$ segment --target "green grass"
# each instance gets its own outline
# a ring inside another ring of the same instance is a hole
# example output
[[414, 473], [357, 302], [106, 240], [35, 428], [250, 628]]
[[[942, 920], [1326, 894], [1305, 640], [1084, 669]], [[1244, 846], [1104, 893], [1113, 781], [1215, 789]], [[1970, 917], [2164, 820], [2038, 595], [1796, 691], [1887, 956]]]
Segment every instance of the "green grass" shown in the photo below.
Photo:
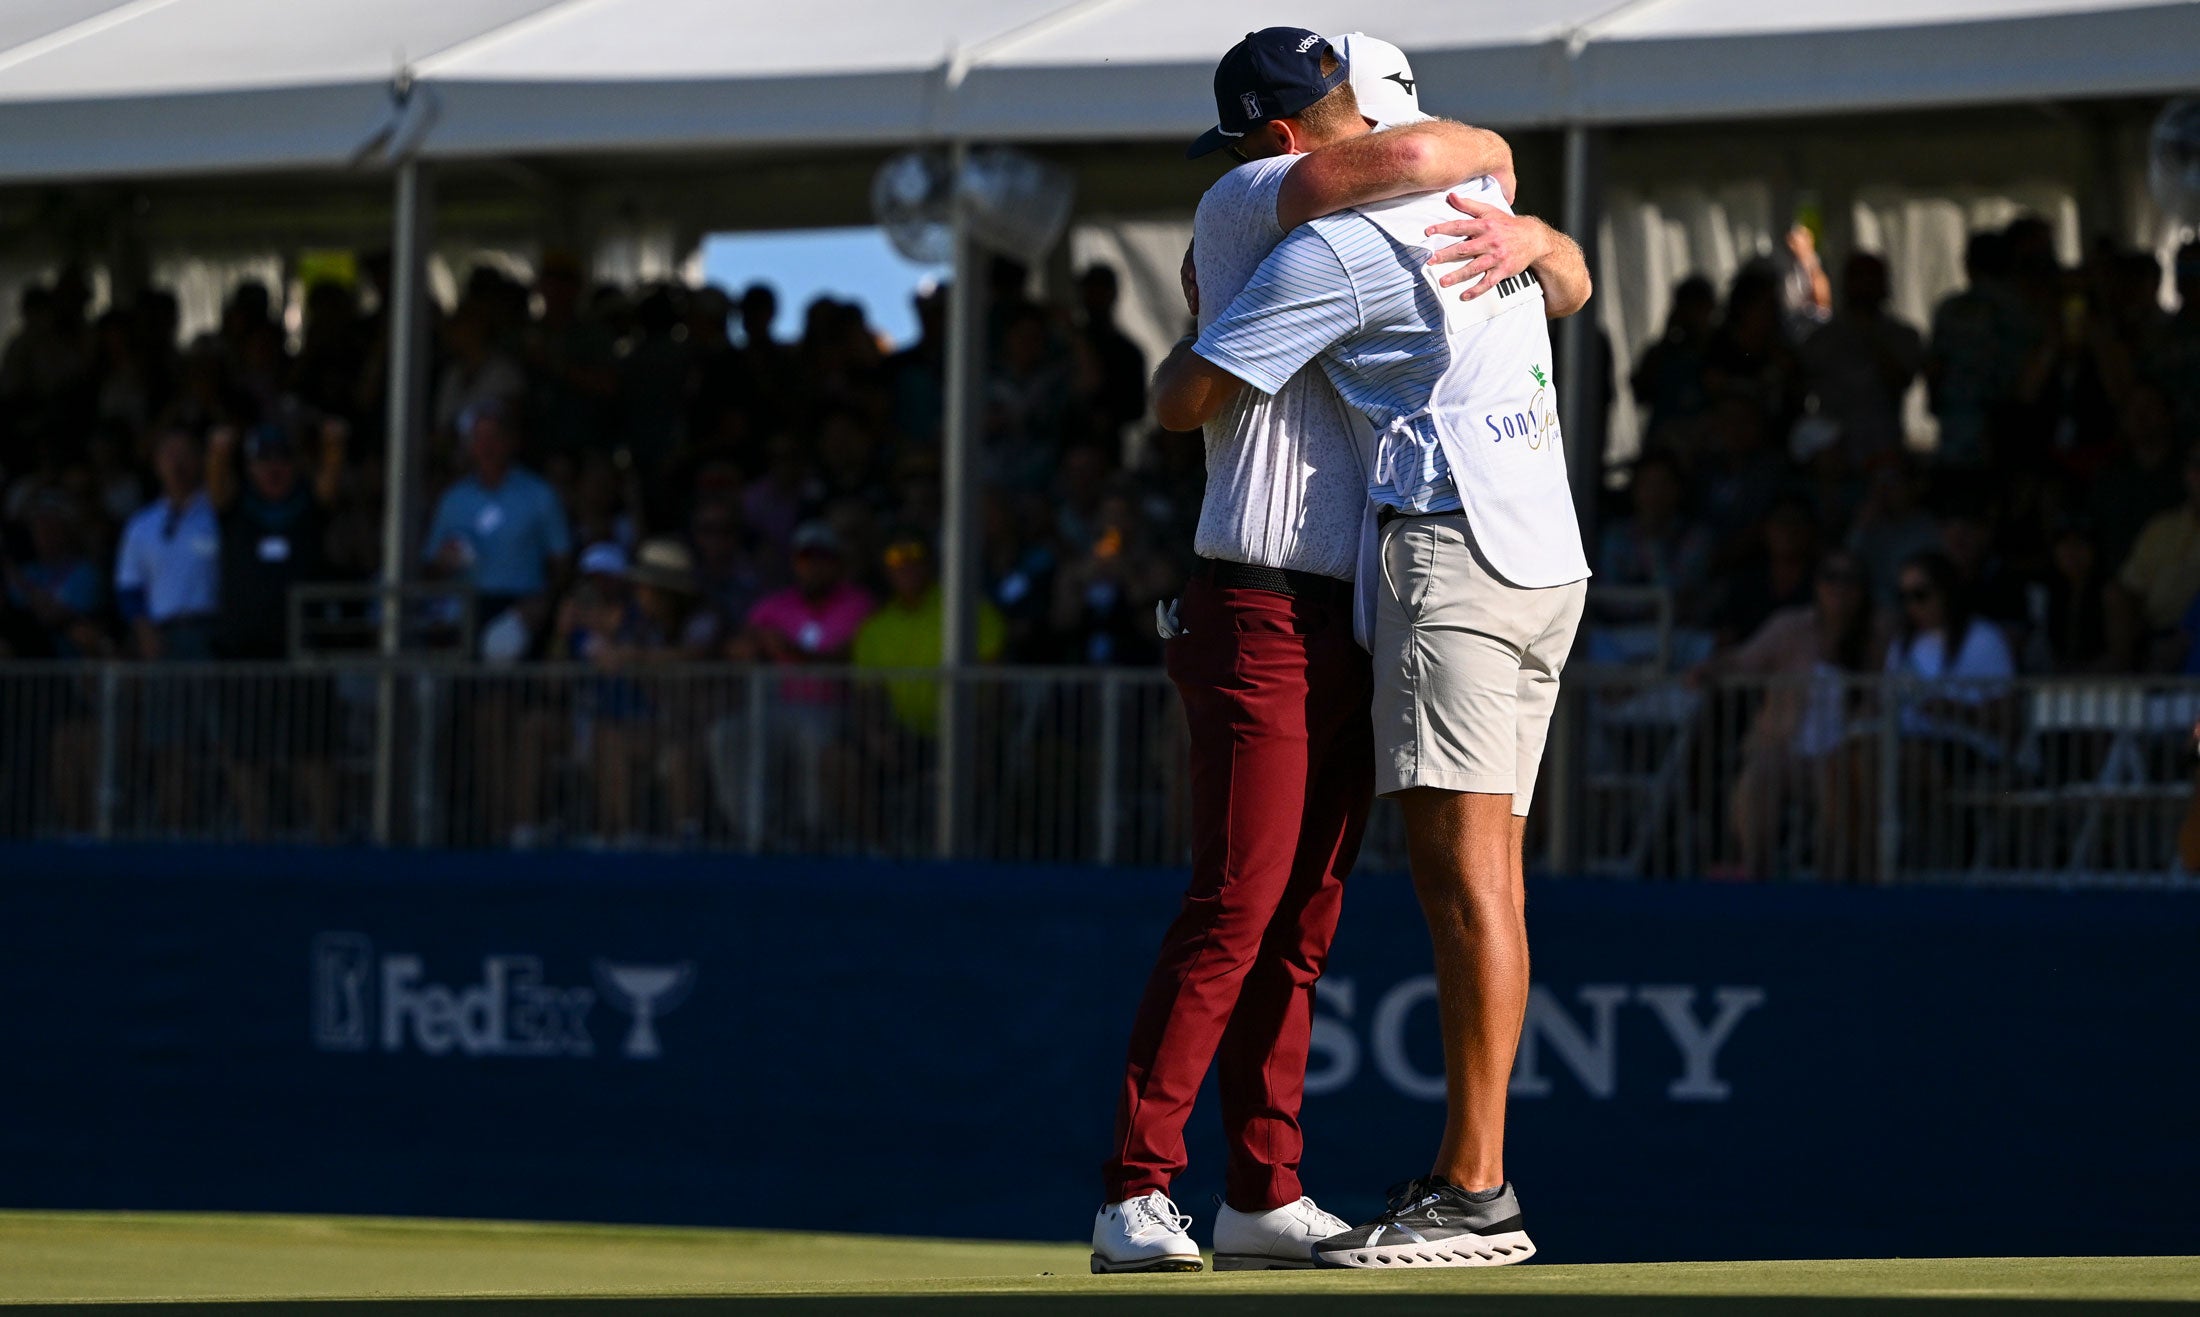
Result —
[[2200, 1311], [2200, 1258], [1875, 1260], [1584, 1266], [1535, 1264], [1495, 1270], [1373, 1275], [1347, 1272], [1093, 1277], [1083, 1245], [992, 1243], [735, 1231], [355, 1218], [0, 1212], [0, 1305], [69, 1305], [77, 1316], [122, 1305], [167, 1303], [160, 1316], [217, 1311], [244, 1317], [301, 1309], [326, 1317], [361, 1310], [483, 1317], [631, 1317], [777, 1310], [823, 1317], [833, 1313], [974, 1312], [996, 1316], [1102, 1310], [1128, 1317], [1302, 1312], [1587, 1315], [1929, 1312], [1954, 1317], [2015, 1308], [2027, 1313], [2165, 1313], [2188, 1305]]

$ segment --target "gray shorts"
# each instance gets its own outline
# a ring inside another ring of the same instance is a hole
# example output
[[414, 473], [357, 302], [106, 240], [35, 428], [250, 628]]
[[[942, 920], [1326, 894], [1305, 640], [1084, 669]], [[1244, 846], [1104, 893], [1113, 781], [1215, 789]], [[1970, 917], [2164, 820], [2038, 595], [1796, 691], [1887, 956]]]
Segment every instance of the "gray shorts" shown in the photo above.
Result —
[[1564, 665], [1582, 615], [1587, 581], [1540, 589], [1517, 588], [1496, 577], [1476, 551], [1463, 514], [1394, 518], [1380, 529], [1381, 587], [1375, 603], [1373, 707], [1378, 793], [1386, 795], [1417, 787], [1513, 796], [1513, 814], [1527, 816]]

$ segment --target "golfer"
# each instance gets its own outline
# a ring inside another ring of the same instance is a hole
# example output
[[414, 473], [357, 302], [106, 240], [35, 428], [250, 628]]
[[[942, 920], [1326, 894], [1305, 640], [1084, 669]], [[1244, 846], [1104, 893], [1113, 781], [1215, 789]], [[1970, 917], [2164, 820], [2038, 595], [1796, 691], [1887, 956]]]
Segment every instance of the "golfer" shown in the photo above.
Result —
[[[1368, 490], [1381, 529], [1372, 566], [1376, 787], [1402, 804], [1414, 882], [1432, 933], [1447, 1070], [1448, 1123], [1432, 1172], [1409, 1181], [1379, 1219], [1316, 1245], [1318, 1264], [1367, 1267], [1499, 1265], [1534, 1252], [1502, 1165], [1504, 1098], [1529, 988], [1521, 861], [1524, 825], [1562, 668], [1582, 610], [1588, 568], [1580, 544], [1555, 403], [1547, 316], [1578, 310], [1590, 293], [1586, 270], [1553, 262], [1526, 275], [1474, 270], [1465, 286], [1428, 262], [1439, 237], [1510, 211], [1499, 183], [1484, 177], [1463, 184], [1458, 203], [1435, 191], [1321, 217], [1287, 234], [1230, 304], [1164, 362], [1155, 379], [1156, 413], [1175, 428], [1221, 416], [1248, 391], [1273, 396], [1315, 362], [1379, 435]], [[1245, 138], [1247, 154], [1325, 147], [1361, 125], [1306, 115], [1311, 134], [1284, 123]], [[1317, 76], [1308, 51], [1295, 76]]]
[[[1195, 542], [1202, 563], [1179, 605], [1163, 621], [1169, 671], [1184, 702], [1192, 749], [1193, 876], [1181, 912], [1166, 937], [1136, 1017], [1091, 1260], [1094, 1271], [1198, 1270], [1200, 1253], [1167, 1190], [1185, 1163], [1183, 1128], [1204, 1073], [1217, 1062], [1230, 1163], [1214, 1236], [1217, 1269], [1311, 1266], [1313, 1244], [1345, 1227], [1303, 1195], [1297, 1172], [1303, 1142], [1298, 1122], [1310, 1033], [1313, 986], [1323, 967], [1373, 792], [1368, 656], [1354, 640], [1351, 582], [1362, 542], [1372, 431], [1343, 405], [1319, 369], [1305, 369], [1265, 394], [1243, 394], [1205, 418], [1209, 480]], [[1492, 133], [1437, 121], [1372, 134], [1360, 115], [1343, 61], [1318, 34], [1282, 27], [1251, 35], [1224, 58], [1214, 80], [1220, 123], [1193, 147], [1194, 156], [1225, 147], [1255, 162], [1229, 173], [1201, 200], [1185, 287], [1191, 311], [1207, 319], [1239, 290], [1286, 231], [1316, 216], [1474, 176], [1511, 177], [1509, 148]], [[1508, 230], [1508, 278], [1558, 245], [1532, 239], [1523, 220]]]

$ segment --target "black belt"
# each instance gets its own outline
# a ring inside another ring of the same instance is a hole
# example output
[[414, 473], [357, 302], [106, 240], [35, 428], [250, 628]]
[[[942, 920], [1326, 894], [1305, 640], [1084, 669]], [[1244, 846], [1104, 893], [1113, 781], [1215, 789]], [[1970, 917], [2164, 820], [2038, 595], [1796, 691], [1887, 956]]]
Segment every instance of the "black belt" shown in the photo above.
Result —
[[1462, 515], [1457, 511], [1408, 512], [1391, 506], [1386, 505], [1378, 510], [1377, 519], [1378, 526], [1385, 525], [1395, 520]]
[[1349, 582], [1310, 572], [1222, 560], [1201, 558], [1198, 565], [1198, 575], [1217, 588], [1232, 589], [1257, 589], [1294, 597], [1324, 598], [1349, 595], [1352, 587]]

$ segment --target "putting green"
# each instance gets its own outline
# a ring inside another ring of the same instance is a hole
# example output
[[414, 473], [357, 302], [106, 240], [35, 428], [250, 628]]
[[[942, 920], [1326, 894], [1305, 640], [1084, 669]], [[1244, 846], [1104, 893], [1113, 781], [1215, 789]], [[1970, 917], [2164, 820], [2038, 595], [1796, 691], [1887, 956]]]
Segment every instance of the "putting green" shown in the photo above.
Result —
[[253, 1317], [307, 1301], [321, 1315], [368, 1300], [380, 1311], [548, 1314], [630, 1307], [638, 1312], [779, 1308], [806, 1313], [927, 1311], [1048, 1312], [1100, 1307], [1122, 1314], [1323, 1312], [1584, 1314], [1929, 1311], [1967, 1314], [2018, 1305], [2027, 1313], [2165, 1312], [2200, 1303], [2200, 1258], [1936, 1259], [1527, 1266], [1489, 1270], [1375, 1274], [1345, 1272], [1093, 1277], [1083, 1245], [996, 1243], [718, 1230], [321, 1217], [88, 1213], [0, 1213], [0, 1304], [183, 1303], [185, 1310], [250, 1303]]

